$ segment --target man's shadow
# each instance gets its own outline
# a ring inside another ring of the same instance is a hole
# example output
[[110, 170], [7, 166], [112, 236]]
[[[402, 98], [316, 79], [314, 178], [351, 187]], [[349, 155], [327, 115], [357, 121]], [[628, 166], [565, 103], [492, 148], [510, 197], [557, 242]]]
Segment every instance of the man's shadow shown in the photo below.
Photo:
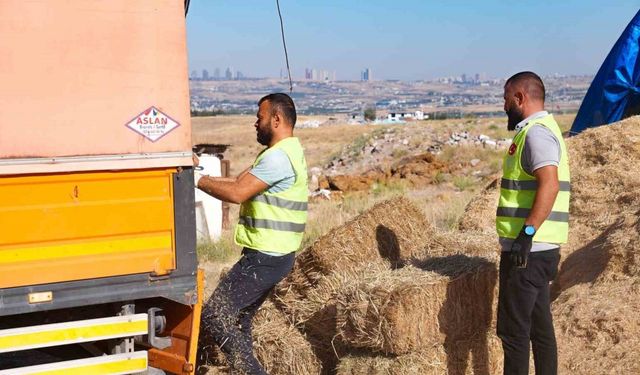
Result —
[[400, 246], [396, 235], [394, 231], [383, 225], [378, 225], [376, 228], [376, 236], [378, 251], [380, 257], [389, 261], [392, 269], [397, 269], [403, 267], [403, 261], [401, 258]]
[[[481, 257], [470, 257], [459, 254], [442, 257], [435, 257], [424, 260], [412, 260], [411, 264], [426, 271], [434, 272], [452, 278], [448, 285], [444, 303], [438, 315], [440, 330], [445, 336], [444, 348], [447, 354], [447, 367], [449, 375], [465, 375], [469, 362], [470, 354], [473, 373], [477, 375], [493, 375], [489, 359], [488, 334], [492, 326], [494, 294], [497, 278], [497, 268], [495, 264]], [[461, 274], [450, 264], [468, 264], [470, 269], [478, 270], [474, 273], [466, 272]]]

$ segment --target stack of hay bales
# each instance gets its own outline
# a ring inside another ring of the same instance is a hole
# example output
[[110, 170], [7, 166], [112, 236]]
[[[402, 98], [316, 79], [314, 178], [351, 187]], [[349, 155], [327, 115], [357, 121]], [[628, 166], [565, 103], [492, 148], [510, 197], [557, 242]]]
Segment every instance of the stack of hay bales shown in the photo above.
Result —
[[344, 350], [340, 342], [334, 339], [337, 335], [336, 308], [335, 296], [344, 287], [360, 277], [363, 271], [363, 265], [377, 266], [384, 270], [400, 267], [405, 260], [422, 251], [435, 229], [427, 222], [422, 212], [406, 198], [400, 197], [378, 204], [342, 226], [333, 229], [300, 254], [290, 275], [275, 288], [274, 299], [276, 305], [289, 316], [293, 323], [310, 336], [325, 368], [335, 368], [337, 359]]
[[[378, 360], [371, 361], [377, 355], [399, 374], [412, 372], [402, 364], [409, 363], [433, 371], [453, 366], [467, 366], [468, 354], [473, 352], [474, 362], [482, 366], [498, 367], [489, 363], [488, 337], [492, 322], [496, 275], [495, 257], [484, 258], [467, 256], [484, 255], [495, 250], [487, 247], [493, 238], [480, 232], [463, 236], [437, 230], [428, 224], [422, 212], [405, 198], [397, 198], [378, 205], [321, 238], [297, 258], [294, 270], [277, 288], [274, 298], [276, 305], [308, 336], [322, 361], [325, 373], [363, 371]], [[407, 357], [422, 358], [422, 362], [407, 361]], [[434, 368], [433, 357], [441, 364]]]
[[345, 287], [337, 297], [339, 338], [348, 348], [356, 349], [339, 361], [338, 374], [418, 374], [465, 373], [465, 369], [477, 374], [488, 374], [498, 371], [501, 359], [493, 331], [493, 322], [497, 273], [495, 262], [488, 258], [459, 255], [426, 258], [422, 261], [412, 260], [412, 264], [397, 270], [369, 272], [355, 284]]
[[[552, 306], [559, 352], [559, 373], [564, 374], [623, 374], [640, 373], [640, 316], [637, 312], [640, 305], [640, 177], [640, 117], [632, 117], [618, 123], [588, 130], [567, 140], [572, 179], [569, 243], [563, 246], [560, 271], [552, 286], [552, 293], [555, 299]], [[499, 186], [495, 184], [490, 186], [468, 206], [459, 227], [492, 231]], [[474, 222], [480, 223], [478, 227], [468, 224]]]

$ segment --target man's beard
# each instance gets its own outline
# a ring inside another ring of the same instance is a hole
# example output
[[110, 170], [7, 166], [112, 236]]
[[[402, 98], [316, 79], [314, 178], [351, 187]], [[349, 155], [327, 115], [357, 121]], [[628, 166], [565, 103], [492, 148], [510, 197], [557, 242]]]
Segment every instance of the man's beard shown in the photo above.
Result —
[[523, 120], [524, 120], [522, 111], [521, 111], [517, 108], [512, 108], [507, 111], [506, 111], [508, 118], [508, 130], [511, 131], [515, 130], [517, 124]]
[[269, 124], [269, 125], [266, 129], [262, 130], [259, 127], [257, 130], [257, 141], [262, 145], [267, 146], [270, 144], [273, 137], [273, 133], [271, 128], [271, 124]]

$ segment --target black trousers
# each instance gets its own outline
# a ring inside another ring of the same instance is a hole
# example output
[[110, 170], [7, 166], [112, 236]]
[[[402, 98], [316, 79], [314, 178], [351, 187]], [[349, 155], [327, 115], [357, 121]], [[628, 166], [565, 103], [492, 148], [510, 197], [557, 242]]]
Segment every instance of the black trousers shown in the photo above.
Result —
[[237, 371], [251, 375], [267, 375], [265, 371], [253, 354], [252, 325], [252, 319], [275, 285], [280, 281], [291, 271], [294, 261], [294, 253], [281, 256], [271, 256], [245, 247], [242, 252], [242, 257], [220, 281], [212, 296], [203, 308], [202, 317], [201, 339], [203, 343], [212, 342], [216, 343], [225, 354], [232, 371]]
[[557, 375], [557, 348], [550, 306], [550, 291], [549, 282], [553, 280], [557, 274], [560, 257], [559, 249], [530, 253], [527, 268], [518, 268], [512, 264], [508, 252], [503, 252], [500, 261], [499, 298], [498, 304], [497, 333], [502, 341], [504, 356], [504, 375], [526, 375], [529, 371], [529, 364], [530, 342], [532, 346], [536, 375]]

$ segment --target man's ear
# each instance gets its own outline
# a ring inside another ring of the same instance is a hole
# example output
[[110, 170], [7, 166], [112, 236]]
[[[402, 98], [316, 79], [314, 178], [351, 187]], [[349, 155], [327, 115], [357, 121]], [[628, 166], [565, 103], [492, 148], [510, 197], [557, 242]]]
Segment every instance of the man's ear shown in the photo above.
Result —
[[272, 117], [272, 125], [274, 128], [278, 128], [281, 124], [281, 118], [279, 114], [279, 113], [276, 112]]
[[516, 103], [519, 105], [523, 105], [523, 104], [525, 100], [525, 96], [523, 92], [519, 91], [517, 91], [514, 95], [516, 99]]

